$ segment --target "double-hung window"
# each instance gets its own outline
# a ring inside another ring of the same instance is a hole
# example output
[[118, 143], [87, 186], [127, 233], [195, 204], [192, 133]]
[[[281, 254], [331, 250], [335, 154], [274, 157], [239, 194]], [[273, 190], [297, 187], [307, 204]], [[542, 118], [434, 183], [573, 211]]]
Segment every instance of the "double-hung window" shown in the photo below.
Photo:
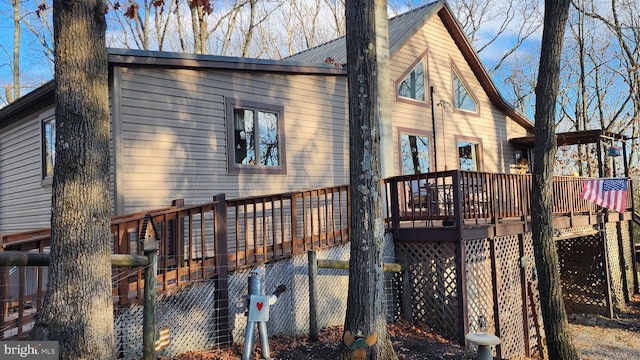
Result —
[[228, 153], [229, 173], [263, 173], [286, 174], [284, 139], [284, 111], [283, 107], [233, 99], [227, 99], [227, 125], [229, 130], [227, 138], [229, 146]]

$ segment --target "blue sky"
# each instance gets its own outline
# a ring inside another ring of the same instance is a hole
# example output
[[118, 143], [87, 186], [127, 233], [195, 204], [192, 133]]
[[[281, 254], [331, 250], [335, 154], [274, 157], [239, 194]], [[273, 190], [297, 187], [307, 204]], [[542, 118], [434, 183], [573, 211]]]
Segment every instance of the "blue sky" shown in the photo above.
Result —
[[[21, 38], [22, 42], [20, 62], [22, 90], [23, 95], [38, 85], [50, 80], [52, 76], [53, 66], [46, 56], [39, 41], [27, 27], [23, 25]], [[11, 6], [8, 0], [0, 0], [0, 84], [3, 88], [0, 92], [0, 106], [5, 105], [4, 87], [12, 82], [11, 70], [13, 37], [13, 22], [11, 16]], [[500, 41], [492, 44], [491, 48], [484, 51], [481, 55], [484, 64], [489, 70], [505, 50], [513, 39], [505, 35]], [[37, 19], [33, 14], [35, 7], [35, 2], [26, 1], [22, 5], [22, 12], [31, 11], [31, 15], [26, 19], [37, 24]], [[488, 36], [499, 24], [489, 23], [482, 24], [485, 31], [484, 35]], [[503, 83], [496, 81], [497, 88], [504, 89]], [[416, 6], [426, 1], [412, 1]], [[534, 40], [533, 45], [528, 48], [538, 50]], [[407, 10], [403, 6], [396, 9]], [[502, 91], [504, 96], [508, 95], [506, 91]], [[401, 4], [407, 1], [396, 1]]]

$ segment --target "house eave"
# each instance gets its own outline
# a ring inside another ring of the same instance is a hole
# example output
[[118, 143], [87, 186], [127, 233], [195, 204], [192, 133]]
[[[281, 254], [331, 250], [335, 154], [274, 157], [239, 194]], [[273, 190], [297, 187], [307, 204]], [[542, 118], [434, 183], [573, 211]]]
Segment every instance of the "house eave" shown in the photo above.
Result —
[[50, 81], [21, 97], [0, 110], [0, 128], [4, 127], [12, 122], [12, 120], [24, 114], [31, 113], [35, 110], [41, 109], [54, 104], [55, 95], [54, 90], [55, 82], [51, 79]]
[[483, 88], [493, 103], [503, 111], [518, 124], [530, 131], [534, 131], [534, 123], [525, 116], [519, 112], [510, 104], [505, 100], [496, 87], [486, 69], [482, 64], [478, 55], [473, 48], [467, 38], [461, 30], [461, 26], [453, 16], [450, 7], [446, 3], [439, 9], [438, 14], [443, 22], [449, 33], [460, 50]]
[[221, 69], [243, 71], [254, 71], [293, 74], [316, 75], [346, 75], [346, 68], [329, 64], [312, 64], [278, 60], [260, 59], [207, 55], [136, 50], [109, 48], [108, 53], [109, 65], [154, 66], [176, 68], [209, 69]]

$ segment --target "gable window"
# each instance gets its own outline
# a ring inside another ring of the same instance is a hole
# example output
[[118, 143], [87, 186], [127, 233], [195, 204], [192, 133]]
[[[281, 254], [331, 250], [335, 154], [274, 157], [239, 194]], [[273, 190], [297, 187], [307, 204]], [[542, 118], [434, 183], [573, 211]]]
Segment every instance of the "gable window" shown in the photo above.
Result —
[[481, 171], [482, 167], [481, 165], [482, 155], [482, 149], [480, 140], [470, 139], [457, 139], [458, 148], [459, 170], [472, 171]]
[[418, 133], [402, 132], [400, 131], [400, 141], [401, 169], [403, 175], [425, 173], [430, 171], [431, 142], [429, 134], [423, 133]]
[[423, 61], [419, 61], [416, 65], [404, 78], [399, 84], [397, 90], [399, 98], [400, 97], [412, 99], [419, 101], [424, 102], [426, 101], [425, 90], [425, 81], [424, 68]]
[[55, 160], [55, 141], [56, 129], [55, 118], [49, 118], [42, 121], [42, 178], [45, 179], [50, 178], [53, 176]]
[[230, 173], [246, 172], [251, 173], [271, 173], [282, 174], [286, 173], [284, 162], [284, 144], [283, 107], [229, 99], [227, 99], [227, 123], [230, 130], [228, 136], [229, 152], [228, 150], [229, 169]]
[[398, 77], [395, 82], [396, 100], [400, 102], [410, 103], [416, 105], [426, 106], [429, 101], [430, 94], [428, 92], [428, 63], [427, 59], [428, 50], [424, 50], [411, 65], [407, 67], [403, 74]]
[[458, 73], [454, 69], [453, 74], [454, 105], [455, 109], [473, 112], [477, 112], [477, 104], [475, 100], [472, 96], [468, 88]]

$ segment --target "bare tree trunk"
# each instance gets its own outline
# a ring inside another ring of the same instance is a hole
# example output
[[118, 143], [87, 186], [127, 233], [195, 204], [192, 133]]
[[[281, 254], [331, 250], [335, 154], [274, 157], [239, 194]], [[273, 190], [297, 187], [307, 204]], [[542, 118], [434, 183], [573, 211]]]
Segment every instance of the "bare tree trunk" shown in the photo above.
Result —
[[105, 36], [105, 0], [54, 0], [54, 30], [56, 98], [56, 153], [52, 194], [51, 253], [47, 291], [42, 310], [31, 333], [33, 339], [59, 341], [61, 359], [115, 359], [113, 308], [111, 294], [111, 254], [109, 167], [109, 114]]
[[534, 180], [532, 190], [532, 229], [536, 262], [539, 276], [539, 289], [549, 356], [550, 359], [577, 360], [578, 356], [572, 342], [562, 296], [557, 249], [553, 237], [552, 209], [553, 201], [553, 168], [556, 151], [555, 124], [557, 96], [559, 89], [560, 63], [566, 22], [567, 22], [570, 0], [545, 0], [545, 7], [543, 35], [538, 81], [536, 87], [535, 144]]
[[191, 6], [190, 11], [191, 9], [191, 19], [193, 36], [194, 44], [194, 54], [203, 54], [203, 47], [202, 40], [200, 32], [201, 31], [200, 18], [199, 14], [200, 10], [197, 6]]
[[[388, 34], [386, 0], [374, 0], [358, 1], [350, 0], [346, 7], [347, 31], [347, 54], [350, 150], [350, 202], [351, 206], [350, 223], [350, 234], [351, 250], [347, 307], [345, 323], [345, 340], [340, 359], [356, 358], [369, 359], [397, 359], [388, 334], [383, 300], [384, 296], [382, 260], [382, 248], [384, 235], [380, 181], [380, 122], [384, 107], [391, 103], [385, 99], [389, 94], [388, 81], [388, 48], [381, 49], [377, 41], [387, 42]], [[365, 341], [359, 341], [362, 346], [354, 350], [354, 334], [362, 336]], [[358, 352], [359, 357], [349, 357]]]
[[[12, 66], [13, 86], [13, 91], [12, 98], [17, 99], [21, 97], [20, 90], [20, 50], [21, 28], [21, 17], [19, 12], [20, 8], [19, 0], [12, 0], [13, 12], [14, 29], [13, 46], [13, 62]], [[6, 101], [10, 102], [9, 97]]]
[[256, 26], [255, 22], [256, 14], [256, 0], [250, 0], [248, 1], [250, 8], [249, 24], [246, 35], [243, 44], [242, 53], [242, 57], [248, 57], [250, 49], [251, 42], [253, 38], [253, 34]]

